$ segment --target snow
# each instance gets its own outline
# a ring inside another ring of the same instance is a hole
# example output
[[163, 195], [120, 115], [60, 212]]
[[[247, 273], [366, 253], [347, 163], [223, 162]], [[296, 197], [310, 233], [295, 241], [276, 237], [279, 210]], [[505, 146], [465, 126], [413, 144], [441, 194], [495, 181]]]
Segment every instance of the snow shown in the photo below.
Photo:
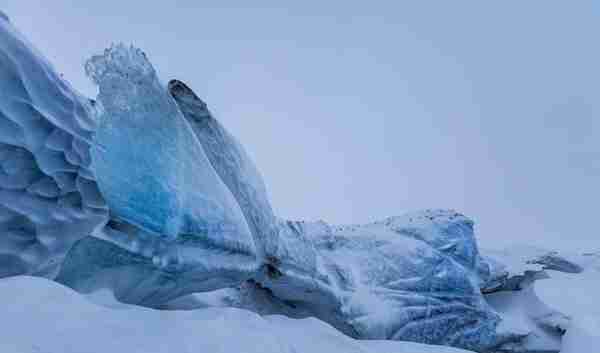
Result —
[[0, 317], [7, 323], [0, 332], [0, 351], [4, 353], [33, 353], [50, 352], [73, 353], [170, 353], [174, 352], [183, 353], [209, 352], [220, 353], [242, 352], [249, 353], [456, 353], [467, 352], [451, 348], [428, 346], [402, 342], [357, 341], [345, 336], [326, 324], [314, 319], [296, 320], [278, 316], [263, 317], [248, 311], [230, 308], [213, 308], [188, 311], [159, 311], [136, 306], [128, 306], [112, 309], [97, 305], [75, 292], [54, 282], [41, 278], [19, 276], [0, 280], [0, 301], [4, 304], [0, 309]]
[[600, 307], [598, 303], [598, 295], [600, 291], [600, 278], [599, 257], [590, 255], [586, 257], [580, 257], [582, 265], [586, 268], [584, 272], [579, 274], [563, 273], [551, 271], [549, 279], [535, 283], [536, 290], [539, 294], [540, 299], [549, 306], [571, 317], [572, 321], [568, 328], [563, 340], [563, 348], [560, 353], [571, 353], [590, 352], [591, 347], [600, 347]]
[[[184, 234], [196, 240], [210, 242], [212, 246], [233, 252], [243, 253], [253, 258], [255, 247], [247, 224], [238, 204], [212, 167], [201, 146], [173, 100], [167, 93], [157, 77], [153, 67], [140, 49], [117, 45], [105, 50], [104, 54], [92, 57], [86, 64], [86, 72], [99, 87], [98, 101], [102, 108], [98, 110], [99, 125], [96, 131], [92, 150], [93, 168], [101, 191], [108, 203], [112, 213], [131, 224], [164, 239], [168, 243]], [[192, 250], [174, 249], [175, 254], [165, 254], [167, 262], [178, 261], [177, 257], [194, 257], [198, 255]]]
[[600, 347], [600, 320], [598, 317], [588, 316], [582, 316], [574, 319], [563, 339], [562, 344], [563, 344], [561, 353], [575, 353], [590, 352], [590, 349], [596, 349], [592, 347]]
[[538, 297], [535, 292], [534, 287], [531, 285], [521, 290], [513, 291], [503, 291], [486, 295], [486, 300], [502, 317], [502, 325], [509, 327], [514, 331], [520, 332], [527, 337], [522, 341], [517, 344], [507, 345], [516, 351], [547, 352], [556, 352], [560, 350], [561, 344], [561, 337], [569, 323], [569, 318], [554, 310], [543, 303]]
[[578, 273], [582, 272], [584, 267], [583, 262], [585, 260], [581, 255], [548, 250], [537, 247], [522, 244], [518, 244], [501, 250], [495, 249], [482, 249], [482, 256], [489, 269], [489, 276], [487, 280], [483, 285], [482, 290], [485, 293], [491, 293], [499, 291], [512, 291], [521, 289], [526, 287], [537, 280], [543, 279], [548, 277], [546, 270], [553, 270], [570, 273]]

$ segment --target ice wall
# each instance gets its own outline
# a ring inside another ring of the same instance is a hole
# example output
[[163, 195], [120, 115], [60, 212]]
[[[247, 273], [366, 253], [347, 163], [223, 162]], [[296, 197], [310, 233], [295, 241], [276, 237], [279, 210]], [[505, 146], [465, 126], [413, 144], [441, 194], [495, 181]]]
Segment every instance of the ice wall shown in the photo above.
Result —
[[75, 241], [93, 232], [106, 222], [108, 213], [106, 205], [96, 186], [91, 170], [89, 148], [95, 123], [90, 114], [92, 108], [89, 101], [74, 91], [33, 47], [7, 20], [3, 14], [0, 18], [0, 255], [0, 277], [18, 274], [34, 274], [53, 277], [66, 253]]

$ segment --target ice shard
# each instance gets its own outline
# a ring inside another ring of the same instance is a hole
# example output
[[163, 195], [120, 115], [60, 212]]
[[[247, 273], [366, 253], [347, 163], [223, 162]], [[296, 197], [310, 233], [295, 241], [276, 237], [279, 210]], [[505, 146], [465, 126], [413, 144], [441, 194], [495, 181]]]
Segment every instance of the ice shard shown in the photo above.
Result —
[[169, 91], [177, 103], [184, 116], [189, 123], [207, 155], [214, 169], [237, 200], [253, 235], [261, 261], [269, 263], [269, 253], [278, 242], [276, 219], [273, 212], [262, 176], [240, 143], [214, 117], [208, 109], [206, 104], [184, 83], [178, 80], [171, 80], [168, 85]]

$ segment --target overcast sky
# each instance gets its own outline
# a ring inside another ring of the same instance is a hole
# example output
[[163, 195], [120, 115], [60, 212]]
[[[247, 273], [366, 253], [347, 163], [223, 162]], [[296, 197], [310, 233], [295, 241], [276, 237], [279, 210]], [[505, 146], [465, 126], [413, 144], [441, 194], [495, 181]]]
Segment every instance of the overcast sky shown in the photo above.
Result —
[[335, 223], [361, 223], [421, 208], [453, 208], [473, 218], [483, 245], [501, 246], [516, 242], [575, 249], [600, 248], [597, 222], [600, 218], [600, 98], [599, 3], [591, 1], [399, 1], [371, 2], [327, 1], [217, 2], [215, 7], [204, 1], [121, 1], [2, 0], [1, 9], [75, 87], [93, 98], [97, 93], [81, 68], [85, 59], [114, 42], [132, 43], [145, 51], [165, 82], [175, 77], [188, 83], [208, 104], [219, 120], [242, 142], [263, 172], [277, 214], [291, 219], [321, 219]]

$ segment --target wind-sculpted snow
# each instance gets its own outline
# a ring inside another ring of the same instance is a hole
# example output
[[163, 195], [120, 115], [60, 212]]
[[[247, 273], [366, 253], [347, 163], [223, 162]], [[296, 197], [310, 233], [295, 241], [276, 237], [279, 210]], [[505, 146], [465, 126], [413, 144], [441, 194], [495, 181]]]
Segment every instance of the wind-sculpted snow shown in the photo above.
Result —
[[[466, 233], [473, 223], [463, 216], [450, 211], [427, 211], [361, 226], [331, 226], [325, 223], [282, 222], [282, 240], [275, 272], [263, 272], [260, 282], [276, 296], [299, 310], [306, 310], [351, 336], [361, 338], [403, 340], [455, 346], [483, 352], [508, 342], [521, 340], [526, 334], [498, 330], [501, 319], [487, 304], [481, 295], [477, 275], [474, 271], [478, 254], [477, 250], [460, 252], [459, 261], [443, 252], [432, 247], [428, 243], [452, 243], [452, 239], [434, 239], [445, 234], [460, 237], [448, 230], [458, 229]], [[439, 246], [443, 250], [450, 250], [444, 246]]]
[[208, 308], [190, 311], [165, 311], [151, 310], [137, 306], [119, 305], [117, 309], [96, 305], [74, 291], [44, 279], [22, 276], [0, 280], [0, 298], [3, 304], [0, 308], [0, 317], [7, 323], [0, 332], [0, 353], [189, 353], [193, 352], [220, 353], [469, 353], [458, 349], [400, 342], [361, 341], [347, 337], [325, 323], [315, 319], [296, 320], [281, 316], [270, 316], [262, 317], [252, 312], [231, 308]]
[[89, 101], [78, 94], [56, 73], [52, 67], [12, 26], [4, 15], [0, 15], [0, 277], [18, 274], [34, 274], [53, 277], [66, 253], [75, 241], [91, 233], [107, 221], [107, 207], [97, 188], [90, 170], [89, 148], [94, 127]]
[[583, 262], [583, 257], [574, 255], [568, 256], [555, 251], [550, 251], [530, 246], [514, 246], [501, 250], [483, 250], [483, 261], [488, 267], [490, 272], [482, 286], [483, 293], [491, 293], [501, 291], [510, 291], [519, 290], [525, 288], [532, 283], [537, 280], [548, 278], [547, 270], [552, 270], [569, 273], [581, 273], [584, 268], [578, 261]]
[[256, 167], [241, 145], [212, 115], [207, 108], [206, 104], [186, 85], [182, 81], [172, 80], [168, 86], [171, 94], [189, 123], [207, 155], [214, 169], [236, 199], [243, 213], [253, 235], [261, 261], [268, 262], [268, 255], [265, 260], [265, 256], [277, 243], [277, 233], [276, 220], [271, 207], [263, 179]]

